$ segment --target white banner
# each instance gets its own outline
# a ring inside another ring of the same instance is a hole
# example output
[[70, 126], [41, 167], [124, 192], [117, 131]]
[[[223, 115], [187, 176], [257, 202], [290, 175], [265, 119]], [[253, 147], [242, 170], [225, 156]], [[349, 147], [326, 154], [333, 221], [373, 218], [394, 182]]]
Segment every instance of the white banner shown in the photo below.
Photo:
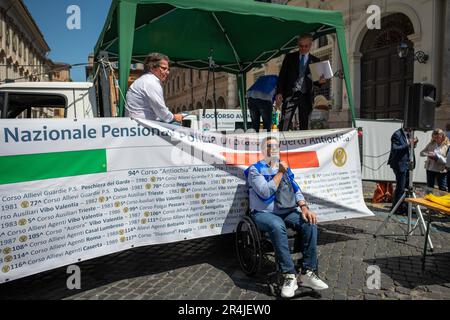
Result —
[[[204, 133], [149, 121], [137, 122], [128, 118], [111, 119], [65, 120], [0, 120], [0, 195], [1, 199], [0, 234], [0, 282], [9, 281], [66, 265], [140, 246], [180, 241], [234, 232], [235, 228], [248, 206], [248, 200], [243, 171], [260, 157], [258, 145], [262, 137], [255, 134], [221, 135], [217, 133]], [[364, 204], [356, 129], [333, 130], [280, 133], [281, 154], [289, 163], [312, 210], [318, 212], [319, 222], [373, 215]]]
[[[363, 180], [380, 181], [395, 182], [395, 176], [393, 171], [387, 163], [388, 162], [391, 146], [391, 136], [397, 130], [402, 127], [402, 122], [393, 120], [378, 120], [356, 119], [356, 126], [362, 128], [363, 135], [362, 152], [362, 172]], [[413, 173], [413, 181], [416, 183], [426, 183], [425, 157], [420, 157], [420, 151], [424, 149], [431, 140], [431, 132], [415, 131], [414, 135], [419, 140], [415, 150], [416, 167]]]

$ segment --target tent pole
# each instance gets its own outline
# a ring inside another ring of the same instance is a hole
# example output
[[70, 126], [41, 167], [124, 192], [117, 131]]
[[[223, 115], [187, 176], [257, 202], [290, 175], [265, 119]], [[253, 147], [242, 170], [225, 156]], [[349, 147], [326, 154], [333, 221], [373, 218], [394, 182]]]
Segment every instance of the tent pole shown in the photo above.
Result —
[[237, 76], [238, 86], [238, 90], [239, 100], [241, 108], [243, 114], [244, 130], [247, 131], [247, 108], [245, 96], [246, 94], [246, 74], [244, 73], [239, 73]]
[[[203, 107], [203, 111], [202, 114], [204, 118], [206, 115], [206, 107], [208, 92], [209, 85], [210, 73], [210, 69], [208, 69], [206, 85], [206, 89], [204, 101]], [[199, 72], [201, 71], [199, 70], [198, 70]]]
[[212, 72], [213, 80], [213, 102], [214, 106], [215, 124], [215, 128], [217, 132], [218, 130], [218, 116], [217, 112], [216, 95], [216, 91], [215, 72], [215, 66], [214, 62], [211, 57]]
[[[132, 52], [134, 41], [134, 31], [136, 16], [136, 10], [137, 6], [136, 2], [120, 1], [118, 5], [118, 12], [119, 44], [119, 82], [120, 90], [125, 94], [128, 88], [128, 81], [132, 58]], [[119, 104], [118, 117], [124, 117], [124, 111], [125, 101], [122, 95], [119, 98]]]
[[356, 117], [352, 89], [350, 81], [350, 75], [349, 71], [348, 58], [346, 50], [345, 31], [343, 27], [338, 27], [340, 28], [336, 28], [336, 33], [338, 41], [338, 45], [340, 53], [342, 65], [346, 87], [349, 104], [351, 112], [352, 122], [352, 126], [356, 129]]

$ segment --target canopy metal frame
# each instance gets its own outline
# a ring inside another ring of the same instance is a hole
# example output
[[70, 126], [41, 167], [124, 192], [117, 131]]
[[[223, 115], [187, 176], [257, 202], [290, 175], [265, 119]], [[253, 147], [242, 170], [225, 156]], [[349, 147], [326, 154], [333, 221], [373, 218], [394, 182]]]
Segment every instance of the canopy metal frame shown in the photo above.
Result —
[[[239, 53], [231, 37], [217, 13], [225, 12], [234, 15], [238, 18], [251, 16], [265, 18], [284, 23], [297, 22], [316, 38], [326, 34], [335, 33], [339, 49], [349, 105], [352, 117], [352, 126], [356, 126], [354, 105], [347, 58], [344, 24], [342, 14], [335, 11], [312, 9], [257, 2], [237, 0], [218, 0], [212, 1], [200, 0], [113, 0], [106, 22], [95, 49], [95, 57], [101, 51], [107, 51], [112, 56], [116, 52], [119, 63], [119, 82], [121, 91], [126, 92], [128, 85], [128, 78], [132, 61], [141, 62], [146, 58], [142, 55], [133, 54], [134, 38], [136, 32], [157, 22], [181, 9], [205, 13], [212, 18], [211, 25], [217, 28], [233, 55], [233, 61], [217, 61], [217, 69], [237, 75], [238, 95], [239, 101], [243, 114], [245, 128], [247, 124], [247, 109], [245, 96], [246, 86], [246, 73], [252, 69], [296, 48], [295, 37], [290, 38], [278, 49], [264, 50], [247, 62]], [[137, 5], [149, 6], [153, 5], [158, 6], [167, 5], [168, 10], [156, 16], [152, 16], [151, 20], [142, 23], [142, 18], [137, 26], [136, 24]], [[175, 66], [200, 70], [206, 70], [210, 68], [207, 57], [203, 60], [197, 57], [193, 59], [184, 59], [178, 56], [173, 62]], [[121, 98], [119, 104], [119, 116], [123, 116], [125, 101]], [[149, 52], [158, 50], [158, 48], [149, 48]]]

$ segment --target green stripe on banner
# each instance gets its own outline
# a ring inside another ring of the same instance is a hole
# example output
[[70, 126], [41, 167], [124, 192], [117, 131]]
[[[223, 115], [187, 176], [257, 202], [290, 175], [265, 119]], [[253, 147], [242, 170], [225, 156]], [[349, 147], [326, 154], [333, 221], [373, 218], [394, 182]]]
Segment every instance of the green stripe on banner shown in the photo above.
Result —
[[76, 151], [53, 153], [7, 156], [0, 157], [0, 185], [24, 182], [57, 178], [76, 176], [89, 174], [104, 173], [107, 169], [106, 149], [99, 150], [92, 150]]

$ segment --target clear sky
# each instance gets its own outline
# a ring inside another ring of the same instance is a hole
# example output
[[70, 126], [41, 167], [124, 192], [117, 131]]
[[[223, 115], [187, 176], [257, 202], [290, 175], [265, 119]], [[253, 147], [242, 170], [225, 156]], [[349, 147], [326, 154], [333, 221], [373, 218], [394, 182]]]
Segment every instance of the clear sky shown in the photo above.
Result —
[[[96, 43], [101, 32], [109, 10], [112, 0], [23, 0], [40, 29], [51, 50], [48, 57], [54, 61], [72, 64], [83, 63], [87, 63], [88, 55], [93, 52]], [[67, 20], [70, 20], [71, 14], [66, 13], [69, 6], [76, 5], [80, 8], [80, 14], [81, 29], [68, 30], [67, 26]], [[71, 68], [71, 76], [74, 81], [85, 81], [85, 66]]]

